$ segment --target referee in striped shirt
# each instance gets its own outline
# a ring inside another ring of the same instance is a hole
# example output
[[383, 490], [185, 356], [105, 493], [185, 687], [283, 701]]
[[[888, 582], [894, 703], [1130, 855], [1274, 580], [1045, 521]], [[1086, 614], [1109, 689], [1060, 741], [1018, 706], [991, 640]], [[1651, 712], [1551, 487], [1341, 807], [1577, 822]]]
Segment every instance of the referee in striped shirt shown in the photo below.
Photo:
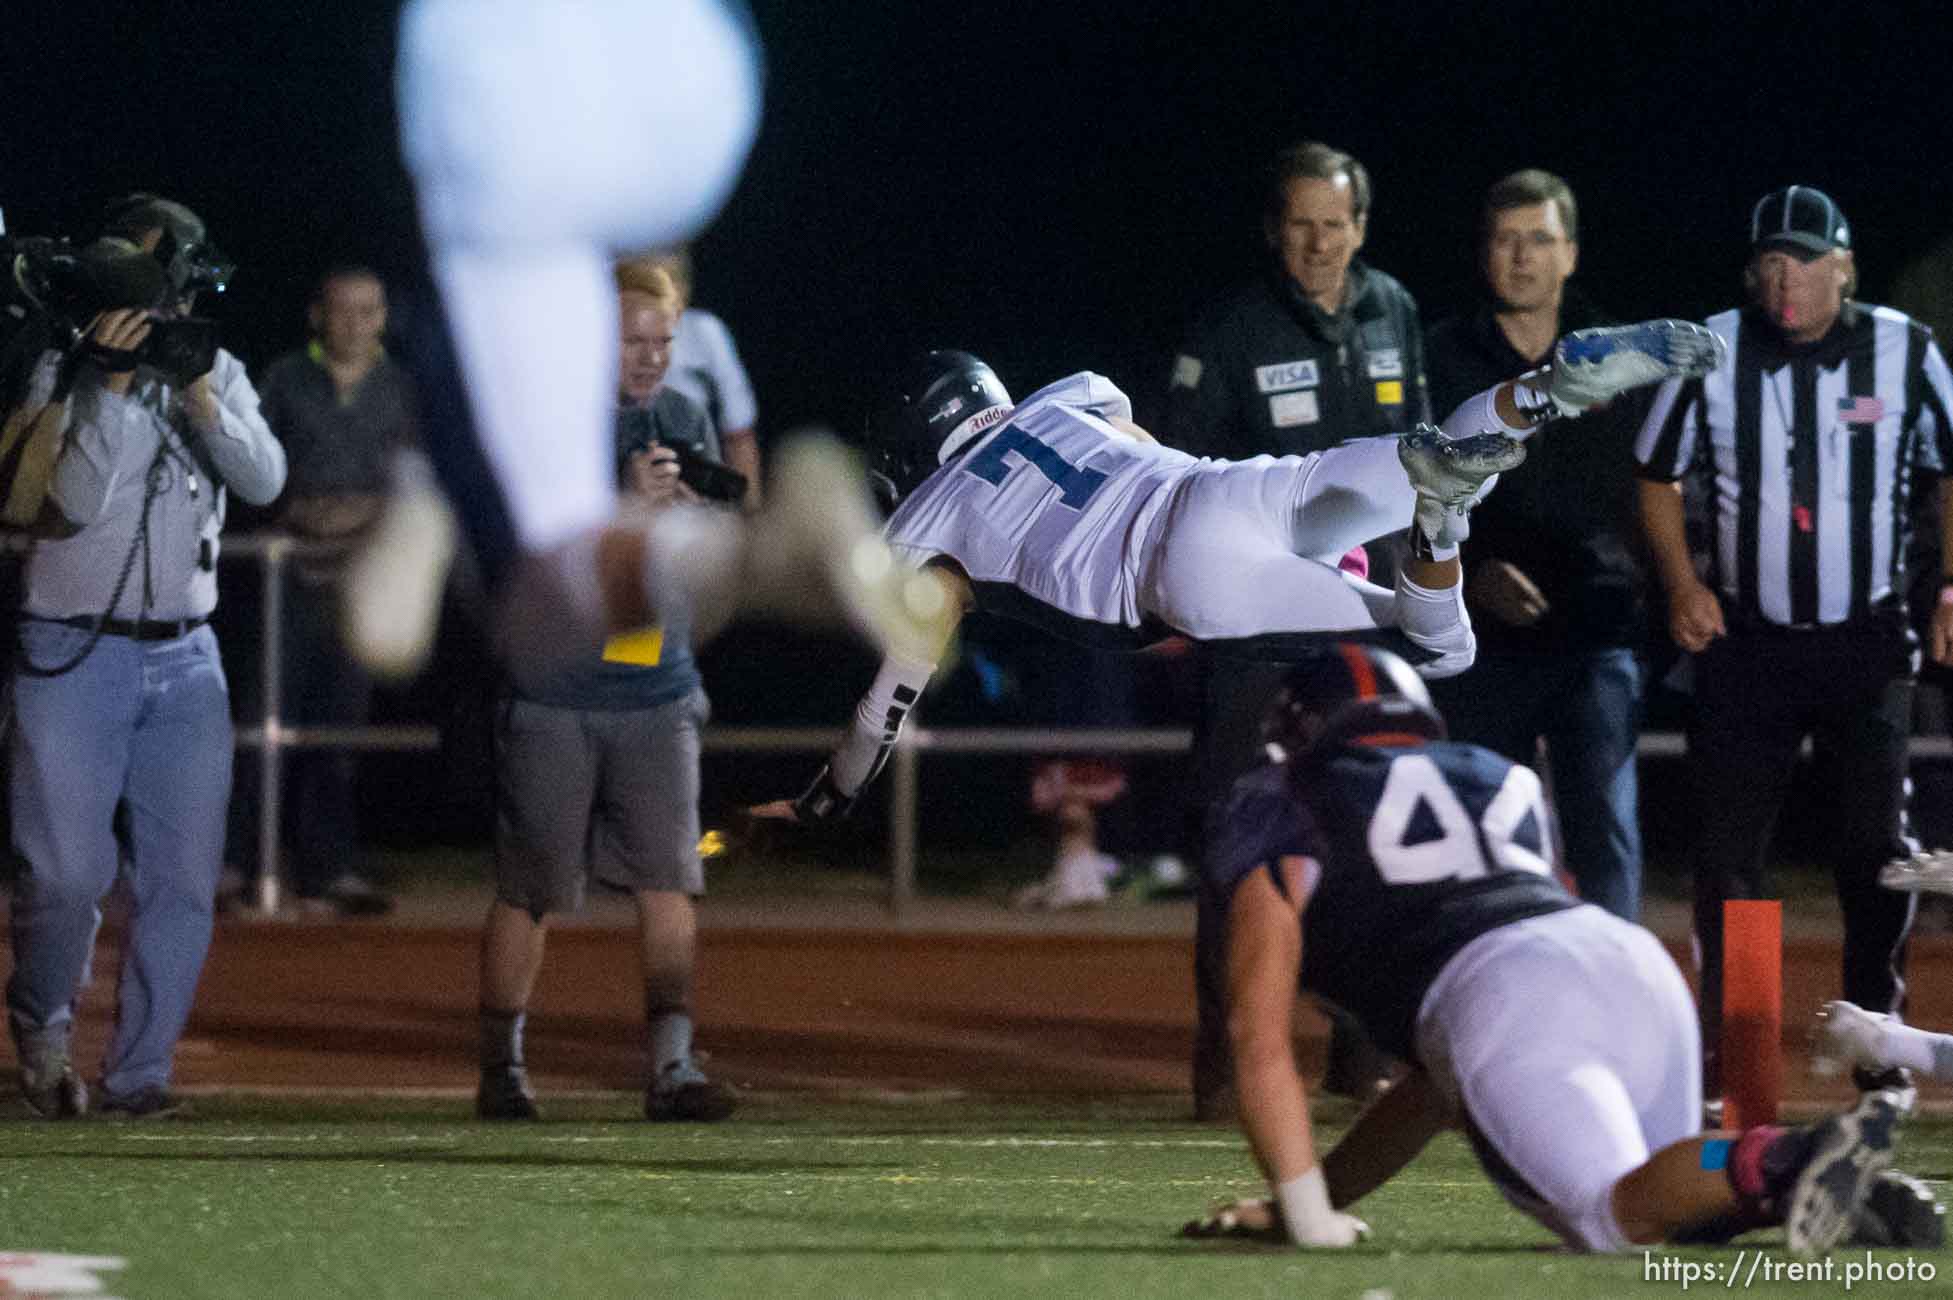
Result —
[[[1843, 996], [1875, 1011], [1898, 1011], [1905, 991], [1901, 971], [1912, 902], [1877, 885], [1878, 867], [1903, 853], [1903, 792], [1917, 651], [1904, 608], [1907, 523], [1915, 473], [1953, 464], [1953, 377], [1929, 330], [1896, 310], [1857, 303], [1850, 230], [1836, 202], [1812, 187], [1794, 186], [1764, 196], [1752, 213], [1747, 307], [1714, 315], [1706, 323], [1729, 344], [1730, 363], [1705, 377], [1661, 387], [1636, 443], [1643, 521], [1667, 596], [1671, 637], [1695, 660], [1695, 702], [1687, 740], [1700, 812], [1695, 853], [1695, 927], [1701, 961], [1706, 1096], [1718, 1098], [1723, 900], [1763, 896], [1764, 856], [1805, 735], [1832, 764], [1827, 787], [1837, 806], [1833, 872], [1844, 919]], [[1705, 474], [1713, 533], [1708, 580], [1698, 577], [1687, 546], [1680, 479], [1698, 468]], [[1953, 659], [1953, 534], [1941, 527], [1941, 597], [1932, 621], [1930, 652], [1942, 663]], [[1861, 1074], [1859, 1087], [1906, 1086], [1907, 1080]]]

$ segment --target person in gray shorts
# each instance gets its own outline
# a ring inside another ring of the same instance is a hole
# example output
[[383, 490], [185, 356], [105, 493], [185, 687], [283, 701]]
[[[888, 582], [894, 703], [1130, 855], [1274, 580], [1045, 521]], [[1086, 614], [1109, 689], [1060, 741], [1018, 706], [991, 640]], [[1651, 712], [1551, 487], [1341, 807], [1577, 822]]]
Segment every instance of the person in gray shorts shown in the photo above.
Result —
[[[710, 711], [684, 625], [674, 622], [607, 642], [600, 656], [535, 681], [513, 676], [499, 703], [496, 720], [496, 895], [485, 924], [482, 947], [479, 1118], [528, 1121], [538, 1117], [521, 1044], [528, 1001], [543, 959], [548, 916], [580, 907], [588, 879], [632, 893], [637, 907], [646, 1017], [647, 1119], [717, 1121], [733, 1113], [737, 1095], [702, 1072], [692, 1052], [691, 1000], [696, 932], [693, 899], [705, 888], [699, 853], [699, 733]], [[619, 277], [622, 318], [621, 402], [645, 405], [660, 388], [678, 311], [676, 295], [661, 271], [645, 285]], [[620, 484], [626, 496], [654, 510], [690, 493], [678, 480], [677, 457], [662, 441], [619, 449]]]

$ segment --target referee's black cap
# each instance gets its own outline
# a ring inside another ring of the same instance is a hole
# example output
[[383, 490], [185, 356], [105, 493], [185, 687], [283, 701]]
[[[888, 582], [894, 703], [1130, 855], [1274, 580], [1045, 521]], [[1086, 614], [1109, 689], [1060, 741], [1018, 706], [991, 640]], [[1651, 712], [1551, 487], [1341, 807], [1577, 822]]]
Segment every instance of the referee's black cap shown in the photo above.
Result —
[[1851, 248], [1850, 228], [1841, 209], [1829, 195], [1811, 186], [1793, 185], [1764, 196], [1752, 210], [1751, 241], [1754, 250], [1782, 249], [1806, 260], [1833, 250]]

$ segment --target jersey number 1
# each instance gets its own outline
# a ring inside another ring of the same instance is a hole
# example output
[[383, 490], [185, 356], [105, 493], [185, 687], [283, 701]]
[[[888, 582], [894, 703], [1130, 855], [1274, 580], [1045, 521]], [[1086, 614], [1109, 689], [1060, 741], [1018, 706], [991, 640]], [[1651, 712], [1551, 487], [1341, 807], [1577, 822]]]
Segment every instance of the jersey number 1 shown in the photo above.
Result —
[[1538, 779], [1529, 769], [1513, 765], [1477, 826], [1435, 763], [1427, 755], [1411, 753], [1393, 759], [1368, 830], [1368, 849], [1381, 877], [1391, 885], [1423, 884], [1449, 878], [1475, 879], [1497, 870], [1515, 870], [1551, 876], [1551, 865], [1543, 853], [1516, 843], [1513, 836], [1531, 813], [1538, 844], [1544, 847], [1546, 816]]
[[1060, 489], [1060, 503], [1074, 509], [1082, 509], [1107, 476], [1104, 472], [1074, 466], [1055, 451], [1013, 424], [1005, 424], [964, 468], [995, 487], [1002, 484], [1012, 469], [1006, 458], [1012, 451]]

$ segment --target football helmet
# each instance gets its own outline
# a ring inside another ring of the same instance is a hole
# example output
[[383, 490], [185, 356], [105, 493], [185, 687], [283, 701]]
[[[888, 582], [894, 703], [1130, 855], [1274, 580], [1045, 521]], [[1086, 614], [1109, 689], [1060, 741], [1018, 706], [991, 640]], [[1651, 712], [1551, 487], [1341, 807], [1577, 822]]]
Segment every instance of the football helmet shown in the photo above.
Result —
[[1342, 640], [1290, 666], [1264, 717], [1261, 734], [1275, 760], [1294, 762], [1315, 751], [1370, 735], [1407, 735], [1429, 740], [1445, 738], [1446, 727], [1422, 680], [1404, 660], [1382, 647]]
[[906, 495], [978, 434], [1003, 420], [1012, 408], [1012, 396], [985, 362], [966, 352], [945, 349], [926, 352], [910, 362], [897, 389], [870, 417], [866, 434], [874, 469], [892, 483], [897, 499]]

